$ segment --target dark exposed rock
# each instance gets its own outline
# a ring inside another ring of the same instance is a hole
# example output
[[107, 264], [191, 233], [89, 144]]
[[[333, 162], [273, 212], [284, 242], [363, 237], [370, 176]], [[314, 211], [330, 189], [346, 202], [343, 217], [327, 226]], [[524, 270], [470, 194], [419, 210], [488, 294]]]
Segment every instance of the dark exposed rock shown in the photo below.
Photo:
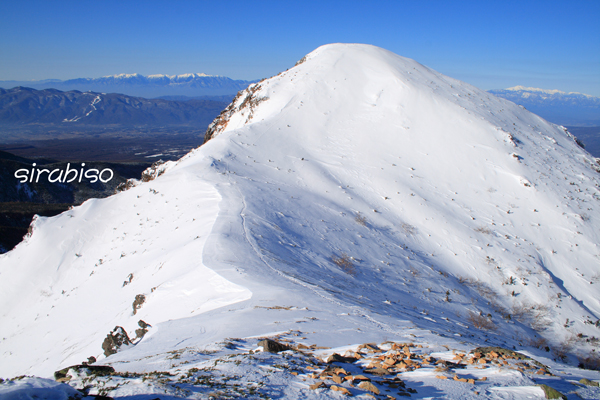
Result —
[[140, 327], [140, 328], [135, 330], [136, 336], [136, 338], [141, 339], [145, 336], [144, 335], [148, 332], [148, 327], [152, 327], [144, 321], [139, 319], [138, 324]]
[[147, 182], [151, 181], [155, 179], [163, 173], [164, 173], [164, 169], [158, 168], [165, 163], [164, 162], [163, 160], [159, 160], [154, 162], [151, 166], [144, 171], [141, 176], [141, 181], [143, 182]]
[[357, 359], [352, 357], [348, 357], [342, 356], [337, 353], [335, 353], [328, 357], [328, 358], [326, 362], [329, 363], [337, 362], [346, 363], [352, 363], [356, 361]]
[[113, 331], [110, 332], [105, 339], [102, 345], [102, 349], [104, 350], [104, 354], [108, 357], [109, 355], [117, 353], [119, 349], [123, 346], [127, 346], [132, 344], [132, 343], [125, 330], [121, 326], [116, 326]]
[[546, 398], [549, 399], [567, 399], [567, 397], [558, 391], [553, 388], [549, 386], [544, 384], [540, 384], [539, 386], [544, 392]]
[[147, 333], [147, 329], [143, 329], [139, 328], [141, 329], [135, 329], [136, 339], [142, 339], [145, 335]]
[[133, 314], [134, 316], [137, 312], [137, 310], [141, 308], [146, 299], [146, 296], [142, 294], [137, 294], [139, 295], [136, 295], [135, 299], [132, 305], [133, 310]]
[[258, 345], [263, 347], [263, 348], [265, 352], [276, 353], [283, 351], [289, 350], [291, 349], [289, 346], [282, 344], [270, 339], [266, 339], [259, 342]]
[[238, 112], [242, 112], [242, 115], [246, 116], [246, 122], [248, 122], [252, 119], [254, 108], [260, 103], [268, 99], [267, 97], [258, 97], [258, 93], [262, 87], [260, 83], [255, 83], [243, 90], [239, 91], [233, 100], [212, 122], [208, 127], [204, 137], [204, 142], [207, 142], [220, 133], [226, 128], [231, 117]]
[[94, 356], [90, 356], [87, 361], [82, 362], [82, 365], [87, 365], [85, 366], [95, 363], [97, 361], [95, 357]]
[[378, 375], [382, 376], [391, 374], [389, 371], [383, 368], [379, 367], [374, 367], [376, 368], [366, 369], [364, 371], [365, 373], [369, 373], [371, 374]]
[[114, 368], [109, 366], [99, 365], [85, 365], [81, 364], [67, 367], [55, 372], [54, 377], [56, 381], [68, 381], [69, 379], [67, 376], [68, 371], [72, 369], [78, 372], [85, 371], [87, 375], [91, 375], [102, 376], [110, 375], [115, 372]]

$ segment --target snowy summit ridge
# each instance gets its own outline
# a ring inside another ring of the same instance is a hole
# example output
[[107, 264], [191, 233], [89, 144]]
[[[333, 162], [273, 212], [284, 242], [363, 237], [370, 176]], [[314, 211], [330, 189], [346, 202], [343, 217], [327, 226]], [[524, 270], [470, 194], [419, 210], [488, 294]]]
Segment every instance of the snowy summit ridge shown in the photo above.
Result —
[[[300, 342], [336, 347], [391, 340], [420, 342], [425, 346], [453, 343], [468, 349], [483, 345], [525, 348], [552, 358], [543, 347], [585, 358], [597, 344], [600, 301], [599, 165], [565, 130], [511, 103], [378, 47], [356, 44], [332, 44], [315, 49], [291, 69], [244, 89], [207, 131], [207, 142], [177, 162], [164, 165], [157, 178], [107, 199], [91, 200], [56, 217], [36, 219], [31, 237], [0, 258], [0, 353], [4, 360], [0, 375], [35, 373], [43, 376], [92, 356], [123, 371], [149, 371], [172, 367], [166, 352], [208, 348], [228, 337], [249, 338], [296, 331]], [[128, 348], [104, 359], [101, 345], [107, 334], [119, 325], [132, 335], [140, 319], [151, 325], [148, 334]], [[526, 386], [532, 382], [524, 378], [513, 382]]]

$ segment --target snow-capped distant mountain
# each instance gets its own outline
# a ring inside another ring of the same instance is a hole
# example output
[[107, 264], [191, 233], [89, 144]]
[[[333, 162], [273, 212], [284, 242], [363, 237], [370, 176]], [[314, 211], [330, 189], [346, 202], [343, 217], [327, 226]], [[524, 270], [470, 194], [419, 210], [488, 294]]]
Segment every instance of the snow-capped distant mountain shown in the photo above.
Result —
[[570, 126], [600, 126], [600, 98], [576, 92], [564, 92], [557, 90], [547, 90], [536, 88], [518, 86], [506, 89], [489, 90], [489, 92], [523, 106], [530, 111], [535, 113], [552, 122], [563, 125]]
[[532, 96], [532, 94], [536, 94], [546, 99], [549, 96], [559, 95], [563, 97], [570, 96], [577, 98], [584, 98], [593, 99], [596, 97], [578, 92], [564, 92], [556, 89], [552, 90], [542, 89], [540, 88], [526, 87], [518, 85], [510, 88], [504, 89], [505, 91], [516, 92], [520, 92], [522, 97], [528, 98]]
[[89, 91], [109, 93], [120, 93], [132, 96], [139, 96], [149, 98], [164, 96], [210, 96], [234, 94], [256, 81], [235, 80], [222, 76], [215, 76], [198, 73], [175, 75], [152, 75], [146, 76], [137, 74], [123, 74], [93, 78], [81, 78], [66, 80], [22, 81], [0, 81], [0, 87], [7, 88], [22, 86], [38, 89], [46, 89], [51, 88], [63, 90], [70, 90]]
[[[578, 370], [553, 361], [551, 357], [579, 357], [583, 365], [594, 364], [600, 314], [600, 231], [600, 167], [567, 131], [509, 102], [378, 47], [354, 44], [336, 44], [319, 47], [292, 68], [243, 91], [211, 125], [205, 144], [179, 160], [148, 171], [147, 181], [108, 199], [89, 201], [54, 218], [38, 218], [33, 225], [31, 237], [0, 258], [0, 375], [35, 374], [43, 376], [91, 357], [118, 370], [95, 394], [141, 398], [156, 393], [179, 398], [238, 397], [246, 398], [327, 399], [344, 390], [356, 396], [370, 392], [406, 395], [409, 389], [425, 397], [471, 398], [476, 394], [489, 398], [544, 395], [537, 383], [559, 384], [586, 397], [600, 392], [571, 385], [570, 380], [600, 378], [598, 372]], [[483, 357], [474, 347], [495, 345], [518, 350], [540, 361], [530, 368], [527, 359]], [[262, 337], [278, 337], [297, 350], [271, 357], [256, 350], [267, 349]], [[126, 331], [137, 337], [110, 356], [111, 338]], [[102, 377], [85, 378], [73, 370], [66, 375], [91, 389]], [[329, 361], [342, 369], [327, 368], [321, 361], [335, 352], [347, 355]]]

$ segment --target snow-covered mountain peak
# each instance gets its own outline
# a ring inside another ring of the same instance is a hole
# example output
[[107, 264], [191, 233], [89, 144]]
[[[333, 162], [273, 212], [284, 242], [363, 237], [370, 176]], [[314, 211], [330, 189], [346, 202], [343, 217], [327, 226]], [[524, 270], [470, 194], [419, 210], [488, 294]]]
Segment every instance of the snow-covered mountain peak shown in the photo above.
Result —
[[561, 127], [553, 125], [521, 107], [377, 47], [357, 44], [336, 44], [319, 47], [287, 71], [246, 88], [210, 126], [205, 144], [130, 190], [104, 200], [94, 200], [54, 218], [36, 220], [31, 237], [0, 259], [0, 301], [2, 313], [0, 352], [7, 360], [0, 373], [47, 373], [91, 356], [102, 359], [101, 341], [117, 325], [133, 333], [140, 318], [154, 327], [135, 346], [102, 360], [124, 370], [154, 370], [158, 367], [141, 361], [160, 357], [156, 354], [186, 348], [202, 349], [227, 337], [257, 337], [279, 332], [295, 332], [307, 342], [336, 346], [384, 340], [431, 340], [431, 336], [456, 336], [472, 347], [488, 343], [511, 347], [532, 345], [585, 355], [594, 347], [600, 310], [598, 269], [600, 262], [599, 164]]
[[138, 80], [163, 81], [171, 81], [175, 82], [188, 80], [192, 80], [197, 78], [220, 77], [216, 75], [209, 75], [202, 73], [191, 73], [175, 75], [157, 74], [153, 74], [146, 76], [142, 75], [138, 73], [130, 74], [123, 73], [123, 74], [112, 75], [104, 76], [99, 79], [128, 80]]
[[130, 79], [143, 78], [144, 76], [138, 73], [129, 74], [125, 73], [121, 73], [123, 74], [109, 75], [101, 77], [103, 78], [124, 79]]
[[568, 93], [558, 90], [549, 90], [531, 87], [526, 87], [518, 85], [518, 86], [511, 87], [504, 90], [513, 91], [523, 91], [538, 92], [548, 94], [566, 94]]
[[146, 77], [150, 79], [155, 78], [168, 78], [172, 80], [189, 78], [204, 77], [209, 77], [214, 75], [209, 75], [202, 73], [186, 73], [188, 74], [173, 75], [157, 74], [149, 75]]
[[[350, 116], [359, 110], [348, 106], [360, 108], [360, 113], [382, 114], [388, 112], [397, 119], [417, 118], [413, 112], [424, 106], [430, 108], [432, 99], [437, 104], [441, 102], [447, 107], [455, 107], [458, 113], [476, 112], [489, 117], [490, 99], [494, 97], [472, 86], [440, 74], [412, 60], [374, 46], [358, 44], [331, 44], [320, 47], [306, 56], [294, 67], [270, 79], [259, 82], [240, 92], [235, 100], [207, 132], [207, 140], [227, 130], [234, 130], [245, 124], [280, 115], [281, 107], [288, 108], [300, 101], [305, 105], [320, 102], [318, 109], [326, 109], [336, 105]], [[296, 112], [306, 114], [315, 114], [315, 108], [303, 108]], [[499, 101], [495, 106], [504, 107]]]

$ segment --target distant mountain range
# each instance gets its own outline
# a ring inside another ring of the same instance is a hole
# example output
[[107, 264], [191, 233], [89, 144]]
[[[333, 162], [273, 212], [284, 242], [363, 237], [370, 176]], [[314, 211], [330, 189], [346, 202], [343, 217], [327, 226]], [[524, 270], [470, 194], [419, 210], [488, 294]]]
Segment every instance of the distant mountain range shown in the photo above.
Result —
[[178, 134], [192, 135], [201, 138], [209, 124], [229, 103], [221, 101], [192, 99], [185, 101], [178, 101], [159, 99], [147, 99], [114, 93], [108, 94], [92, 92], [69, 91], [65, 92], [55, 89], [38, 90], [22, 87], [17, 87], [9, 90], [0, 89], [0, 143], [14, 143], [35, 140], [104, 137], [125, 135], [131, 138]]
[[165, 75], [161, 74], [145, 76], [138, 74], [123, 74], [94, 78], [81, 78], [66, 80], [53, 79], [33, 81], [0, 81], [0, 87], [8, 89], [13, 87], [22, 86], [37, 89], [57, 89], [65, 91], [75, 90], [84, 91], [91, 91], [103, 93], [120, 93], [132, 96], [139, 96], [149, 98], [164, 96], [209, 96], [230, 95], [244, 89], [250, 84], [257, 81], [235, 80], [222, 76], [214, 76], [203, 74], [192, 73], [180, 75]]
[[[36, 89], [56, 89], [64, 91], [78, 90], [84, 92], [89, 91], [101, 93], [116, 93], [147, 98], [160, 98], [180, 101], [192, 98], [212, 99], [229, 102], [237, 92], [258, 81], [236, 80], [226, 77], [194, 73], [178, 75], [168, 75], [160, 74], [144, 76], [137, 74], [122, 74], [93, 78], [80, 78], [65, 80], [52, 79], [32, 81], [0, 81], [0, 88], [8, 89], [20, 86]], [[566, 92], [519, 86], [506, 89], [495, 89], [488, 92], [521, 105], [551, 122], [568, 126], [600, 126], [600, 98], [576, 92]]]
[[489, 90], [488, 92], [523, 106], [530, 111], [553, 123], [568, 126], [600, 126], [600, 97], [596, 97], [585, 94], [574, 92], [567, 93], [557, 90], [547, 90], [536, 88], [518, 86], [505, 89]]
[[148, 99], [113, 93], [109, 94], [90, 92], [71, 91], [65, 92], [54, 89], [37, 90], [23, 87], [18, 87], [8, 90], [0, 89], [0, 124], [13, 123], [91, 124], [96, 125], [100, 124], [149, 125], [185, 125], [190, 124], [207, 126], [220, 112], [228, 103], [218, 101], [202, 100], [175, 101], [160, 99]]

